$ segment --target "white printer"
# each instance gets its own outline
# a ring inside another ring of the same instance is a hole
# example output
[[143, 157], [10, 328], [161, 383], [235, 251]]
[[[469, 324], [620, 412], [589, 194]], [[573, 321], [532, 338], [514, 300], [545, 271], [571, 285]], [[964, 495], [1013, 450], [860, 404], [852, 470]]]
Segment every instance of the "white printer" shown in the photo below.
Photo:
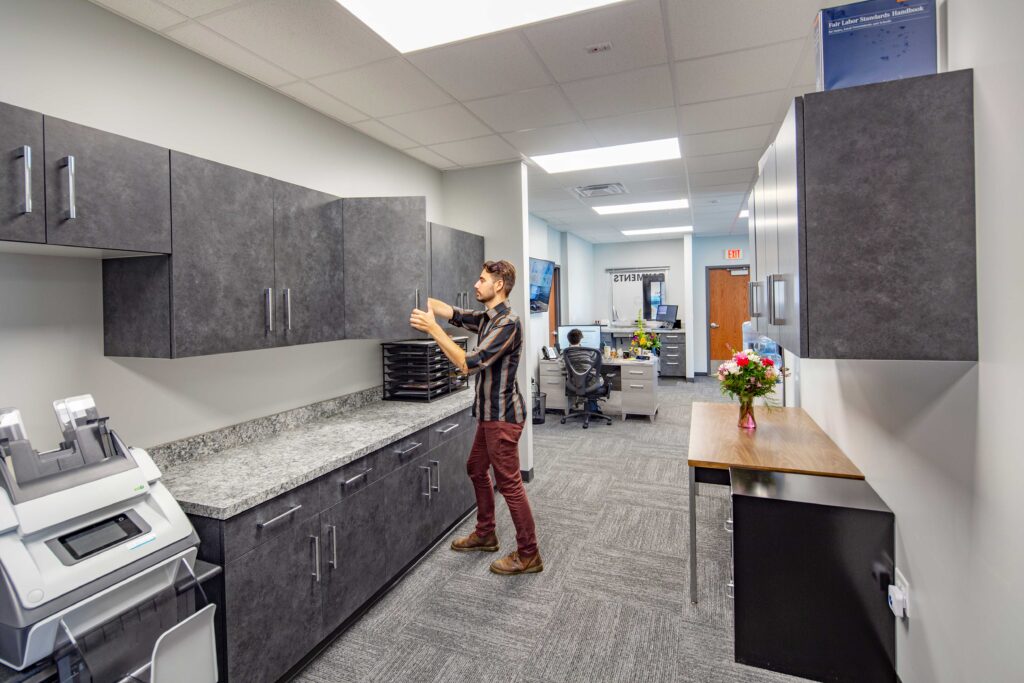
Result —
[[97, 683], [143, 672], [146, 679], [216, 681], [212, 604], [179, 619], [182, 611], [174, 596], [184, 574], [192, 574], [199, 540], [184, 512], [160, 481], [161, 473], [145, 450], [127, 447], [98, 412], [91, 395], [63, 399], [53, 404], [65, 439], [57, 450], [39, 453], [31, 447], [17, 409], [0, 409], [0, 662], [19, 671], [48, 658], [61, 662], [61, 679]]

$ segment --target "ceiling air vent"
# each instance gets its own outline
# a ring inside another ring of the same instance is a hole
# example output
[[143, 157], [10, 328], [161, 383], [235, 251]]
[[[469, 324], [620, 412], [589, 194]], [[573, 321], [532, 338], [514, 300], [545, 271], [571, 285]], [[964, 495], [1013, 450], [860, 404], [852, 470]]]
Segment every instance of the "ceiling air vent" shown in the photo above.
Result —
[[579, 186], [574, 188], [575, 193], [582, 198], [590, 198], [611, 196], [625, 194], [629, 191], [620, 183], [610, 183], [608, 184], [598, 184], [583, 186]]

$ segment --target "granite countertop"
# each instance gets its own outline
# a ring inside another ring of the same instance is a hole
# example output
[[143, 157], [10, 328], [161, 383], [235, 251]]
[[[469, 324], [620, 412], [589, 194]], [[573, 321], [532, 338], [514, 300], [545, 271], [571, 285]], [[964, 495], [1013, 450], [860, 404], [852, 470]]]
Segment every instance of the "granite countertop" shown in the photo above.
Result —
[[475, 392], [464, 390], [429, 403], [377, 401], [333, 417], [299, 426], [268, 438], [210, 453], [186, 461], [162, 464], [162, 480], [185, 512], [217, 519], [226, 519], [301, 485], [471, 406]]

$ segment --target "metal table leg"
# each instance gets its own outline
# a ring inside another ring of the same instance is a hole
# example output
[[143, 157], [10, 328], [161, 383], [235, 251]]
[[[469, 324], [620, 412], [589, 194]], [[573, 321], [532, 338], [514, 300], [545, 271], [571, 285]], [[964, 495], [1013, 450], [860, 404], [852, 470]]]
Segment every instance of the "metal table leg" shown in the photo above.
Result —
[[696, 604], [698, 600], [697, 573], [697, 547], [696, 524], [696, 468], [690, 465], [689, 470], [689, 520], [690, 542], [689, 552], [690, 566], [690, 598], [692, 603]]

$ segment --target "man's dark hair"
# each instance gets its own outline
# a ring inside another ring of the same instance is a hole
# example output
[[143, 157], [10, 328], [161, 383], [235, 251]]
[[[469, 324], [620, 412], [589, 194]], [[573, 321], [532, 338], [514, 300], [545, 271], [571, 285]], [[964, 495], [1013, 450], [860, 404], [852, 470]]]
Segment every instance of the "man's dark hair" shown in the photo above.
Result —
[[570, 344], [575, 345], [579, 344], [583, 338], [583, 334], [581, 330], [574, 328], [568, 333], [567, 337]]
[[501, 279], [504, 283], [504, 287], [503, 291], [506, 296], [510, 294], [515, 284], [516, 278], [516, 268], [512, 263], [506, 260], [492, 261], [488, 260], [483, 265], [483, 269], [494, 276], [495, 280]]

